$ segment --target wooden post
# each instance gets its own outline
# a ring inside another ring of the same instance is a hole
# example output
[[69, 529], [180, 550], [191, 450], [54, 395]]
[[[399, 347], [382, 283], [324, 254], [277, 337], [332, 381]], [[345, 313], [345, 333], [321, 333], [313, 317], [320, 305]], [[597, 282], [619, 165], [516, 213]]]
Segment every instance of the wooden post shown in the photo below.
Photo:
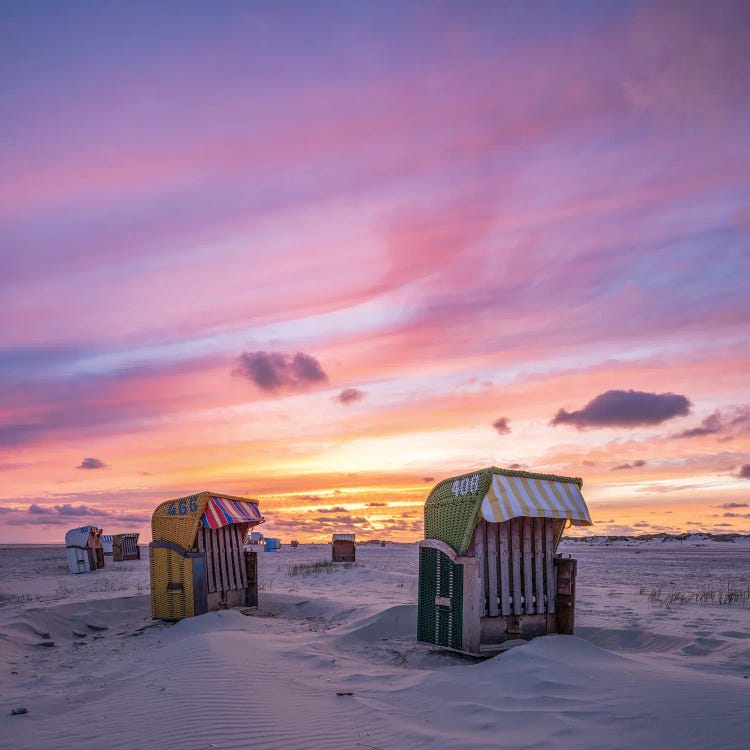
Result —
[[480, 653], [481, 626], [481, 617], [483, 613], [483, 582], [479, 575], [477, 558], [461, 557], [456, 557], [455, 562], [463, 565], [463, 582], [464, 580], [462, 623], [462, 650], [471, 653]]
[[247, 580], [246, 593], [246, 606], [251, 607], [258, 607], [258, 591], [257, 568], [257, 553], [253, 550], [245, 550], [244, 555], [245, 567]]
[[556, 612], [557, 632], [570, 635], [574, 634], [575, 616], [575, 584], [577, 561], [572, 559], [566, 559], [558, 558], [555, 562], [557, 574], [557, 589], [558, 603]]
[[545, 562], [544, 566], [545, 570], [547, 602], [547, 628], [548, 632], [556, 632], [555, 603], [556, 590], [557, 586], [556, 575], [554, 564], [554, 521], [551, 519], [545, 519]]

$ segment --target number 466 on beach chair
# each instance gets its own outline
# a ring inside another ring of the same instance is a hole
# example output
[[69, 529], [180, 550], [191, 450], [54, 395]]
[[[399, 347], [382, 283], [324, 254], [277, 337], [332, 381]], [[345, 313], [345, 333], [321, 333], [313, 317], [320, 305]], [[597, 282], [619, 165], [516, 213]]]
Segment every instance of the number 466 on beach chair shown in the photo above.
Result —
[[441, 481], [430, 493], [424, 507], [425, 539], [420, 542], [418, 611], [418, 640], [473, 655], [490, 655], [504, 649], [506, 642], [552, 633], [573, 633], [574, 622], [576, 561], [555, 555], [566, 524], [592, 525], [589, 513], [581, 493], [582, 479], [492, 467]]

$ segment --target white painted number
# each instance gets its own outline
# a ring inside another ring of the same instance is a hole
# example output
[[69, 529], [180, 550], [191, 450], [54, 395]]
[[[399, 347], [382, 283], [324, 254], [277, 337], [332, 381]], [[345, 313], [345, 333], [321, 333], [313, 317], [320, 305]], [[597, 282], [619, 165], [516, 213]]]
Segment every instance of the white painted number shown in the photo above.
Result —
[[478, 473], [468, 477], [464, 477], [458, 481], [458, 479], [453, 482], [452, 491], [455, 497], [476, 493], [478, 491], [480, 479], [480, 475]]

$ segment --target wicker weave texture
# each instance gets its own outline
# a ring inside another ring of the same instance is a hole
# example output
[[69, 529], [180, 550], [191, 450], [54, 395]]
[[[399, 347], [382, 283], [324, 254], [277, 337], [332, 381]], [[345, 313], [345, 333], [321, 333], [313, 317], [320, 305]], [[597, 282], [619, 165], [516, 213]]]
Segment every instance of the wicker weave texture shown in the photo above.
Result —
[[194, 544], [201, 517], [210, 496], [210, 492], [203, 492], [189, 496], [170, 500], [160, 504], [154, 511], [152, 518], [152, 540], [157, 541], [170, 541], [185, 549], [191, 548]]

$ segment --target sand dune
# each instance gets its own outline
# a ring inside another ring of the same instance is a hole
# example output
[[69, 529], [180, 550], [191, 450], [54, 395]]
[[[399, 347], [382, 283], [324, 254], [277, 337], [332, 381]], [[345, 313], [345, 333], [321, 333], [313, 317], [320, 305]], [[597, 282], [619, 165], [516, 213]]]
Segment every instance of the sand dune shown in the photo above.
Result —
[[[359, 548], [358, 567], [313, 575], [290, 575], [291, 564], [326, 558], [327, 546], [308, 546], [260, 556], [261, 607], [247, 616], [234, 609], [170, 624], [151, 621], [146, 560], [87, 575], [62, 577], [53, 552], [2, 554], [4, 580], [0, 610], [0, 651], [2, 658], [0, 729], [3, 748], [240, 748], [272, 746], [282, 748], [631, 748], [747, 748], [750, 738], [750, 610], [745, 606], [702, 606], [694, 602], [666, 608], [640, 593], [644, 572], [655, 587], [666, 584], [676, 569], [685, 569], [684, 580], [690, 580], [689, 561], [702, 568], [702, 586], [711, 582], [701, 550], [684, 549], [659, 571], [647, 552], [636, 556], [630, 550], [580, 550], [578, 635], [543, 637], [483, 662], [436, 650], [415, 641], [416, 546], [396, 545], [383, 548]], [[748, 554], [740, 549], [715, 550], [718, 586], [727, 570], [733, 570], [737, 585], [748, 585]], [[36, 560], [35, 594], [24, 598], [16, 585], [30, 560]], [[25, 716], [8, 715], [16, 705], [29, 708]], [[612, 588], [612, 571], [618, 571], [618, 587]], [[56, 566], [45, 577], [44, 565]]]

